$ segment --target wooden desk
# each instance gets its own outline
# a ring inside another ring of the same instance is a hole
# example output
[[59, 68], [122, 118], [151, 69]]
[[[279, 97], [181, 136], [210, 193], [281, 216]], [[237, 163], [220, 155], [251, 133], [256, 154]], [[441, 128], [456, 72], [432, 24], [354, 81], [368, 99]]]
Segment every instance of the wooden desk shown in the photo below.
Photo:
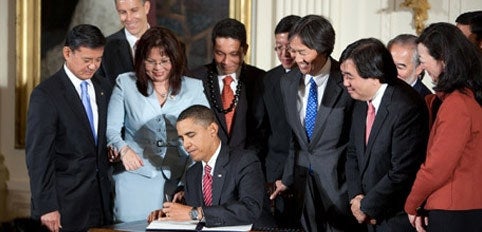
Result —
[[[137, 221], [125, 223], [122, 223], [104, 227], [102, 228], [93, 228], [88, 231], [91, 232], [145, 232], [146, 230], [147, 224], [148, 226], [147, 220], [140, 220], [142, 221]], [[281, 232], [304, 232], [300, 229], [289, 229], [277, 228], [269, 229], [269, 228], [265, 230], [252, 230], [252, 232], [272, 231]]]
[[140, 220], [142, 221], [137, 221], [125, 223], [116, 224], [102, 228], [93, 228], [88, 231], [90, 232], [145, 232], [146, 230], [147, 224], [148, 226], [147, 220]]

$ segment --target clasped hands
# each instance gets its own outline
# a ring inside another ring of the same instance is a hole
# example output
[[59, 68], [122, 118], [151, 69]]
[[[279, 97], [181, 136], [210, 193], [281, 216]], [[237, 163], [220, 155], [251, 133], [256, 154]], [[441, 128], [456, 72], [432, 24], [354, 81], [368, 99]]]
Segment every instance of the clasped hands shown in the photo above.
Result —
[[366, 214], [360, 209], [361, 205], [361, 201], [364, 197], [364, 195], [360, 194], [356, 196], [350, 201], [352, 214], [353, 214], [356, 219], [360, 224], [365, 223], [369, 224], [376, 225], [376, 219], [370, 217]]
[[408, 217], [411, 224], [417, 231], [418, 232], [426, 232], [425, 228], [427, 227], [428, 223], [428, 217], [424, 214], [419, 215], [419, 214], [416, 215], [408, 214]]

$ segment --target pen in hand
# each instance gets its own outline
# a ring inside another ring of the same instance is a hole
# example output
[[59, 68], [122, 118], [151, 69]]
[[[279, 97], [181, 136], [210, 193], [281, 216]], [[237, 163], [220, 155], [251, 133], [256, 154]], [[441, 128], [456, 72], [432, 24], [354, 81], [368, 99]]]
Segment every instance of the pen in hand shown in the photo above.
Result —
[[172, 200], [170, 195], [166, 193], [165, 194], [165, 202], [171, 202]]

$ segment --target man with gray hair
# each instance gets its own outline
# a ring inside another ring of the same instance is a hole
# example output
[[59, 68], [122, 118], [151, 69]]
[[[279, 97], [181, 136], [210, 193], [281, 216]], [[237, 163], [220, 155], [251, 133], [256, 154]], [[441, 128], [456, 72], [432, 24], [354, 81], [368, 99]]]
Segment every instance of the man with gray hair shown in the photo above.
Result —
[[400, 34], [388, 42], [387, 47], [391, 54], [396, 66], [398, 75], [396, 76], [403, 80], [410, 85], [423, 97], [427, 95], [433, 93], [422, 83], [422, 79], [424, 75], [424, 71], [420, 64], [417, 49], [417, 37], [413, 35], [409, 34]]

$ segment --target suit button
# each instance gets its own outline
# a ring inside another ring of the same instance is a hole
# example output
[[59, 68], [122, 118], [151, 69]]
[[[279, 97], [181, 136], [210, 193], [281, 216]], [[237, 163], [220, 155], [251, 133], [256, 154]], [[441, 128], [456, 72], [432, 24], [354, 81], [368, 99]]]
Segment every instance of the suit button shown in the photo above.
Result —
[[158, 140], [156, 143], [158, 147], [162, 147], [166, 145], [165, 144], [162, 140]]

